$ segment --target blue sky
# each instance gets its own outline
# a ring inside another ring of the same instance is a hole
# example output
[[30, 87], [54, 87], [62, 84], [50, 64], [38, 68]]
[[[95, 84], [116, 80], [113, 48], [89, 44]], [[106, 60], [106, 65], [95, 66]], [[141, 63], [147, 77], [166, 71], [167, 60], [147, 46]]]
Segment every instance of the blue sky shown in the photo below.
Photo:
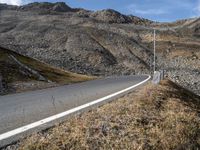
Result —
[[[114, 9], [124, 14], [130, 14], [149, 19], [162, 22], [174, 21], [178, 19], [181, 19], [195, 17], [199, 17], [200, 15], [200, 0], [62, 0], [63, 1], [67, 3], [69, 6], [74, 7], [79, 7], [91, 10], [98, 10], [105, 9], [109, 8]], [[31, 2], [40, 2], [45, 0], [43, 0], [0, 0], [0, 3], [5, 3], [19, 5], [25, 4]], [[61, 0], [46, 0], [47, 1], [52, 2], [61, 1]]]

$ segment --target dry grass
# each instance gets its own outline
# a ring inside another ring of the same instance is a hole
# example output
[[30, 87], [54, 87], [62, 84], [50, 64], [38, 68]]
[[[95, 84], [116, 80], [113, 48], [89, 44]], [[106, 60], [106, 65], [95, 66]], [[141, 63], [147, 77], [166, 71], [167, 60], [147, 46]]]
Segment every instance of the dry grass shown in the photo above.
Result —
[[19, 150], [38, 150], [79, 149], [146, 149], [153, 149], [157, 150], [166, 149], [195, 149], [200, 148], [200, 119], [199, 115], [200, 109], [200, 97], [199, 97], [169, 81], [163, 81], [161, 84], [156, 86], [149, 84], [135, 94], [130, 94], [116, 101], [107, 104], [92, 111], [83, 113], [82, 115], [68, 120], [68, 121], [48, 130], [49, 131], [37, 133], [29, 137], [20, 143]]

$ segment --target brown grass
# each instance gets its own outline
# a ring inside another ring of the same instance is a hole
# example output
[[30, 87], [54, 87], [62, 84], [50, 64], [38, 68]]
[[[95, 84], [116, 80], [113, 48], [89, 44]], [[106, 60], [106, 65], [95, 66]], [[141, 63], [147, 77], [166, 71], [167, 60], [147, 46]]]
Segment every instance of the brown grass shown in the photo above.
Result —
[[146, 149], [160, 150], [163, 149], [195, 149], [200, 148], [200, 119], [199, 115], [200, 109], [200, 98], [192, 93], [176, 85], [170, 81], [163, 81], [161, 84], [156, 86], [149, 84], [142, 89], [136, 94], [132, 93], [124, 97], [89, 112], [86, 112], [50, 129], [46, 132], [41, 133], [37, 133], [29, 137], [20, 143], [19, 150], [39, 150], [78, 149]]

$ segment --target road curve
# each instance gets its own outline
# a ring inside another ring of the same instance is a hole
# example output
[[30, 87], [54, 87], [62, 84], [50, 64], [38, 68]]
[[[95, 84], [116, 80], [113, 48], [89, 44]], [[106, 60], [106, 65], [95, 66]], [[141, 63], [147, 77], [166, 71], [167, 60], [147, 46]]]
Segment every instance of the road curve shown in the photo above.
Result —
[[[112, 94], [115, 93], [112, 97], [116, 96], [121, 93], [116, 93], [120, 91], [123, 92], [127, 92], [127, 90], [131, 90], [134, 85], [137, 85], [149, 79], [148, 75], [140, 75], [135, 76], [128, 76], [112, 77], [79, 83], [75, 84], [52, 88], [40, 90], [21, 93], [3, 96], [0, 96], [0, 138], [4, 134], [8, 132], [21, 127], [38, 121], [71, 109], [85, 104], [93, 102], [93, 101]], [[125, 91], [121, 90], [128, 89]], [[108, 96], [105, 100], [109, 98]]]

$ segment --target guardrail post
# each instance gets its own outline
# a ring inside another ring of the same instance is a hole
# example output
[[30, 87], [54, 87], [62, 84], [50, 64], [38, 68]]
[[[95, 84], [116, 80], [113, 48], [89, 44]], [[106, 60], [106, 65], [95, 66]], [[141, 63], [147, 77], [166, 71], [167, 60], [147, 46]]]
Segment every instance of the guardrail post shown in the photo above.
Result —
[[153, 84], [157, 84], [161, 82], [160, 81], [164, 79], [164, 70], [159, 70], [161, 71], [155, 71], [153, 77], [152, 82]]

